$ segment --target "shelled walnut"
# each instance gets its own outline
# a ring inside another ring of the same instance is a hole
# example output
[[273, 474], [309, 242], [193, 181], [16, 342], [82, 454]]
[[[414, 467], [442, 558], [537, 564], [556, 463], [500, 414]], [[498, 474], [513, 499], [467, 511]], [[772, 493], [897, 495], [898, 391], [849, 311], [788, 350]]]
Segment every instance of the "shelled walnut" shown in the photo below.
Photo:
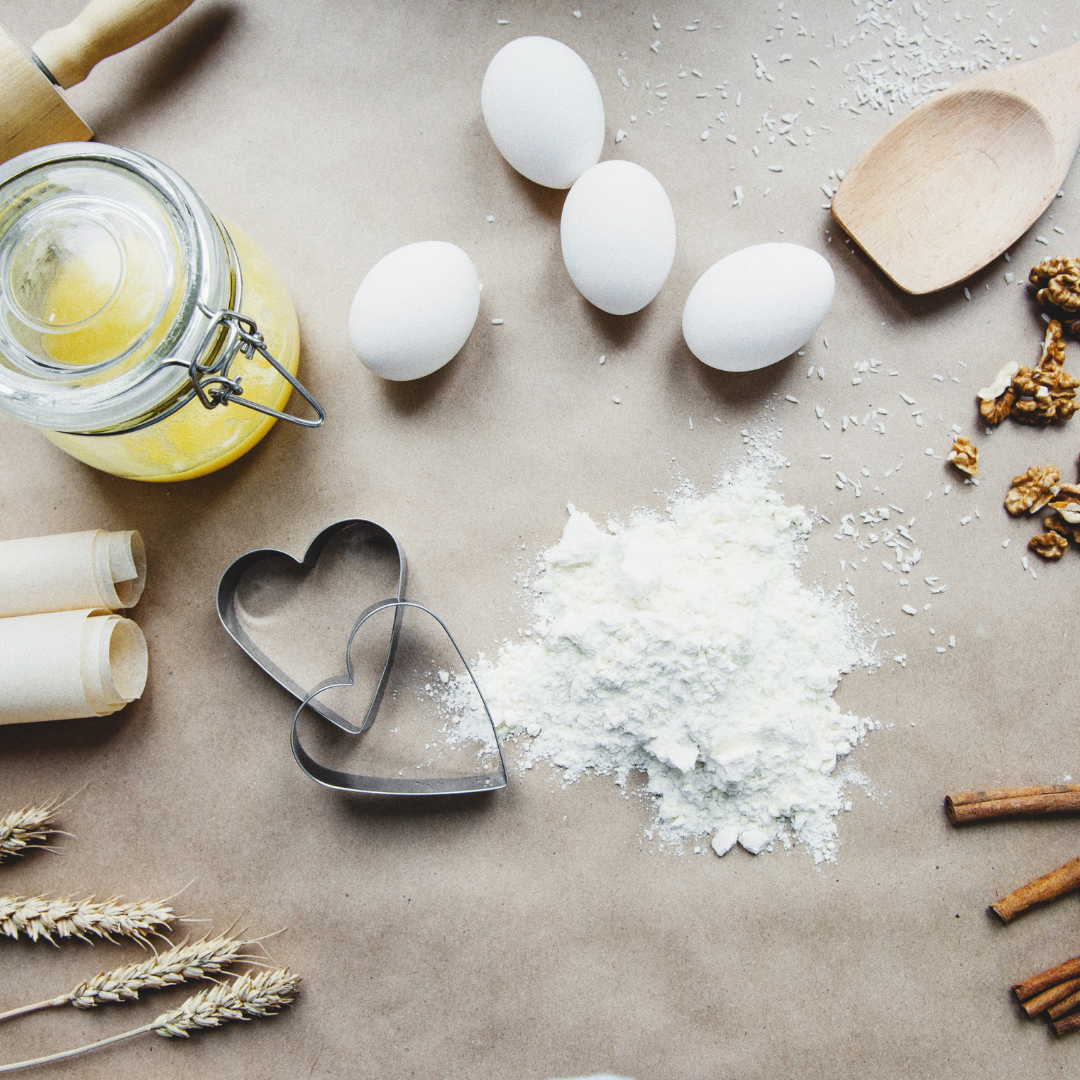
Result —
[[1011, 385], [1018, 396], [1013, 411], [1017, 419], [1044, 423], [1048, 423], [1055, 419], [1067, 419], [1077, 411], [1076, 391], [1080, 381], [1064, 371], [1065, 351], [1061, 323], [1052, 319], [1048, 324], [1039, 366], [1033, 370], [1021, 366]]
[[965, 436], [958, 435], [948, 456], [947, 460], [960, 471], [972, 477], [979, 477], [977, 464], [978, 450]]
[[1065, 537], [1054, 531], [1049, 531], [1045, 534], [1035, 536], [1031, 538], [1028, 545], [1029, 549], [1046, 559], [1060, 559], [1069, 545]]
[[1034, 513], [1048, 504], [1059, 491], [1058, 483], [1060, 475], [1057, 469], [1050, 465], [1042, 467], [1031, 466], [1025, 474], [1013, 477], [1012, 486], [1005, 499], [1005, 507], [1010, 514], [1018, 515], [1026, 511]]
[[1080, 311], [1080, 260], [1056, 256], [1034, 267], [1029, 274], [1029, 281], [1038, 288], [1037, 298], [1042, 307], [1053, 317], [1058, 318], [1064, 325], [1065, 330], [1073, 337], [1080, 337], [1080, 320], [1077, 316]]
[[1048, 531], [1056, 533], [1067, 539], [1071, 539], [1080, 546], [1080, 526], [1074, 525], [1069, 522], [1058, 515], [1055, 515], [1044, 519], [1044, 526]]
[[998, 424], [1008, 416], [1022, 422], [1046, 425], [1056, 420], [1067, 421], [1077, 410], [1076, 391], [1080, 381], [1064, 371], [1065, 347], [1061, 322], [1052, 318], [1047, 326], [1040, 363], [1034, 368], [1010, 363], [1001, 370], [993, 383], [978, 392], [980, 413], [989, 423]]
[[[1063, 484], [1053, 483], [1053, 499], [1046, 504], [1055, 512], [1044, 519], [1045, 534], [1033, 537], [1029, 542], [1029, 548], [1044, 558], [1053, 560], [1061, 557], [1068, 546], [1069, 539], [1080, 547], [1080, 485], [1067, 483]], [[1032, 512], [1043, 504], [1040, 500], [1056, 474], [1056, 470], [1049, 466], [1039, 469], [1033, 466], [1024, 477], [1014, 478], [1014, 485], [1019, 481], [1026, 482], [1027, 495], [1035, 495]], [[1020, 494], [1015, 486], [1005, 501], [1008, 508], [1010, 498], [1016, 493], [1015, 504], [1021, 508], [1009, 512], [1020, 513], [1026, 496]]]
[[1076, 544], [1080, 545], [1080, 485], [1072, 484], [1059, 484], [1055, 499], [1047, 505], [1057, 513], [1045, 519], [1044, 524], [1047, 529], [1073, 540]]
[[1045, 307], [1054, 306], [1072, 313], [1080, 312], [1080, 260], [1059, 256], [1055, 256], [1033, 267], [1029, 275], [1029, 281], [1038, 287], [1037, 297], [1040, 303]]

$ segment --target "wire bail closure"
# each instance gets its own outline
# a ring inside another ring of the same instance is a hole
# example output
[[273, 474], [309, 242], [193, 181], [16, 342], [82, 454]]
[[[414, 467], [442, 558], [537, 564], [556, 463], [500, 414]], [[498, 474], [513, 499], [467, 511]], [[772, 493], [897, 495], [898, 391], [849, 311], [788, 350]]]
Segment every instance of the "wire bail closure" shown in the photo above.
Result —
[[[263, 414], [307, 428], [320, 427], [325, 419], [325, 411], [307, 389], [270, 353], [254, 319], [237, 311], [224, 309], [215, 313], [199, 301], [199, 308], [211, 321], [195, 357], [188, 364], [181, 360], [165, 360], [161, 366], [179, 366], [187, 368], [191, 384], [201, 404], [208, 410], [235, 403]], [[241, 377], [229, 378], [229, 368], [239, 352], [250, 360], [256, 351], [303, 397], [318, 417], [314, 420], [297, 417], [244, 398]], [[226, 328], [226, 338], [213, 364], [200, 364], [200, 359], [212, 350], [215, 338], [220, 328]]]
[[[325, 422], [325, 411], [307, 389], [271, 354], [253, 319], [229, 308], [215, 312], [199, 300], [198, 309], [211, 321], [194, 357], [190, 362], [182, 359], [165, 359], [156, 370], [167, 367], [181, 367], [187, 370], [193, 393], [207, 410], [234, 403], [275, 418], [307, 428], [318, 428]], [[317, 415], [315, 420], [297, 417], [243, 398], [242, 377], [229, 378], [229, 369], [237, 354], [242, 352], [249, 360], [256, 350], [308, 403]], [[176, 413], [193, 399], [193, 395], [185, 395], [166, 409], [138, 423], [117, 429], [67, 433], [93, 437], [105, 437], [128, 434], [145, 429]], [[226, 328], [226, 337], [213, 364], [202, 364], [199, 359], [213, 352], [215, 337], [222, 328]]]

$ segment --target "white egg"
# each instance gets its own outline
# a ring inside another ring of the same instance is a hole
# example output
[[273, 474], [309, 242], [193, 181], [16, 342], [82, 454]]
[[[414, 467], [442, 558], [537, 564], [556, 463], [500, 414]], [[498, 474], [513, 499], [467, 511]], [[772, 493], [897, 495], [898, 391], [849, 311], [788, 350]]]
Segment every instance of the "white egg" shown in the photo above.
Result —
[[682, 325], [685, 341], [695, 356], [707, 365], [724, 371], [749, 371], [768, 366], [788, 356], [806, 342], [825, 318], [833, 300], [835, 280], [831, 266], [820, 254], [802, 246], [785, 243], [770, 243], [744, 248], [715, 263], [699, 279], [688, 296], [683, 313]]
[[594, 76], [580, 56], [563, 43], [543, 36], [528, 36], [511, 41], [498, 52], [488, 66], [482, 85], [481, 102], [485, 123], [498, 150], [513, 168], [537, 184], [560, 189], [569, 188], [581, 174], [599, 160], [604, 141], [605, 125], [603, 103]]
[[676, 226], [670, 201], [661, 183], [643, 167], [619, 159], [594, 165], [575, 182], [565, 201], [561, 218], [561, 238], [564, 261], [573, 283], [592, 304], [607, 312], [620, 315], [634, 313], [648, 304], [664, 285], [672, 265], [676, 243]]
[[401, 247], [381, 259], [366, 275], [356, 293], [349, 316], [349, 335], [358, 357], [375, 374], [388, 380], [401, 381], [425, 377], [448, 363], [461, 350], [475, 323], [479, 307], [480, 286], [476, 269], [467, 254], [454, 244], [440, 241], [425, 241]]

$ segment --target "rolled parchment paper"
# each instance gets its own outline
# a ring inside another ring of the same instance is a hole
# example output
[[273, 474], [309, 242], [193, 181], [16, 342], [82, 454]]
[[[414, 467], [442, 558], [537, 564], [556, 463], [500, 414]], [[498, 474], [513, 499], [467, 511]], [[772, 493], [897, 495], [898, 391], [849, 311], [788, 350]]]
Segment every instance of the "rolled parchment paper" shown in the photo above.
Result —
[[138, 531], [112, 532], [92, 530], [83, 532], [14, 540], [0, 541], [0, 617], [100, 608], [112, 611], [133, 607], [143, 591], [146, 566], [145, 547]]
[[98, 607], [85, 610], [38, 614], [0, 619], [0, 724], [6, 724], [110, 715], [141, 695], [146, 683], [148, 658], [145, 637], [135, 623]]

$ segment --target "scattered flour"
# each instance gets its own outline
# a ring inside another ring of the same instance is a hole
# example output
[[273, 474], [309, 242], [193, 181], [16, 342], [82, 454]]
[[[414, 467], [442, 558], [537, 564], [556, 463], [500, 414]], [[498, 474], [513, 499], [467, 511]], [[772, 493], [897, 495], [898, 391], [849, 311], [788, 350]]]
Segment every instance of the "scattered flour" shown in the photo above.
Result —
[[[666, 516], [638, 512], [627, 525], [609, 522], [605, 530], [573, 507], [559, 543], [546, 552], [531, 588], [534, 622], [522, 642], [503, 645], [495, 661], [481, 660], [474, 670], [501, 732], [529, 738], [524, 767], [541, 758], [560, 766], [568, 783], [590, 770], [625, 780], [631, 769], [647, 772], [647, 791], [655, 796], [661, 837], [670, 840], [713, 833], [713, 849], [722, 855], [737, 842], [753, 854], [796, 837], [821, 861], [835, 859], [837, 814], [844, 806], [841, 782], [833, 775], [837, 762], [859, 741], [871, 721], [842, 712], [832, 698], [842, 672], [873, 660], [860, 644], [852, 617], [836, 603], [800, 584], [795, 560], [812, 528], [802, 507], [788, 507], [758, 474], [743, 473], [704, 496], [684, 492], [673, 500]], [[462, 735], [487, 721], [469, 712], [464, 696], [458, 704]]]

